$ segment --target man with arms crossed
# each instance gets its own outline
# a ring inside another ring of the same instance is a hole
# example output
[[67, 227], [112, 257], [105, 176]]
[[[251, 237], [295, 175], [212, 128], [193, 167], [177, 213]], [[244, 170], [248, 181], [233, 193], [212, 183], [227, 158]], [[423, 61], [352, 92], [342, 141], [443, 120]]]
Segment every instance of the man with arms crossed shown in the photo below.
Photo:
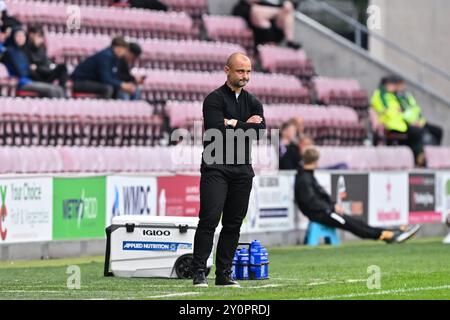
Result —
[[212, 249], [215, 230], [222, 216], [222, 228], [217, 246], [216, 259], [216, 285], [237, 287], [240, 285], [231, 277], [231, 265], [239, 239], [241, 226], [247, 212], [254, 173], [251, 163], [251, 142], [259, 136], [260, 130], [265, 130], [265, 123], [262, 104], [252, 95], [242, 88], [250, 81], [251, 65], [251, 60], [245, 55], [241, 53], [234, 53], [228, 59], [224, 70], [227, 76], [226, 83], [209, 94], [205, 99], [203, 105], [203, 117], [205, 133], [204, 138], [204, 150], [202, 156], [200, 188], [200, 203], [199, 222], [195, 236], [192, 268], [194, 276], [193, 281], [194, 286], [208, 287], [206, 275], [206, 263]]

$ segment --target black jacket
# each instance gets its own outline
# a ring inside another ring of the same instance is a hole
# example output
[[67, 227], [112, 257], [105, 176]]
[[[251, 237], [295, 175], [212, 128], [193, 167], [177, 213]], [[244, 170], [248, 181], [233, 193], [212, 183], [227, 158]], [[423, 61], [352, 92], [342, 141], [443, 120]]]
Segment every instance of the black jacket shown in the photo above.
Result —
[[314, 171], [310, 170], [298, 169], [295, 181], [295, 199], [298, 206], [304, 215], [309, 216], [326, 213], [331, 214], [334, 210], [335, 203], [330, 196], [318, 183], [314, 176]]
[[52, 62], [47, 55], [46, 48], [43, 46], [39, 47], [35, 47], [34, 45], [29, 42], [28, 41], [24, 48], [24, 50], [28, 58], [30, 65], [35, 64], [38, 68], [42, 68], [49, 69]]
[[279, 165], [279, 169], [282, 170], [298, 170], [301, 166], [301, 156], [300, 152], [299, 147], [298, 145], [294, 143], [290, 143], [286, 148], [285, 152], [282, 155], [280, 151]]
[[120, 80], [124, 82], [131, 82], [136, 83], [136, 81], [133, 75], [131, 74], [129, 65], [128, 65], [127, 61], [123, 58], [122, 58], [118, 60], [118, 71], [117, 73]]
[[[237, 100], [234, 91], [225, 83], [224, 85], [215, 90], [206, 97], [203, 104], [203, 116], [205, 133], [207, 138], [209, 129], [218, 129], [214, 132], [221, 132], [223, 139], [223, 157], [216, 155], [217, 148], [211, 152], [209, 152], [218, 142], [214, 143], [215, 139], [214, 136], [209, 139], [204, 139], [204, 150], [202, 160], [205, 164], [205, 160], [210, 161], [205, 158], [205, 151], [208, 151], [207, 155], [211, 154], [219, 158], [214, 164], [251, 164], [251, 142], [255, 139], [260, 139], [262, 131], [266, 128], [262, 105], [260, 101], [243, 88]], [[228, 135], [239, 132], [247, 134], [251, 138], [245, 139], [245, 148], [240, 148], [237, 139], [226, 138], [228, 133]], [[260, 124], [250, 123], [245, 123], [252, 115], [259, 115], [264, 119]], [[235, 128], [225, 127], [224, 118], [238, 120]], [[234, 142], [234, 150], [230, 149]], [[207, 149], [212, 142], [214, 145]], [[234, 152], [234, 158], [231, 156]]]

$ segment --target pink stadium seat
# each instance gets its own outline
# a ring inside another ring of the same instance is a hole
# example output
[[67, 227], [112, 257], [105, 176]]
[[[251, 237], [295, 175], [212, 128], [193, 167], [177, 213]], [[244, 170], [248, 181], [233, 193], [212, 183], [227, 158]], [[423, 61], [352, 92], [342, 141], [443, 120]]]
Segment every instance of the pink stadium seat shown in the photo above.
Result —
[[248, 27], [244, 19], [234, 16], [217, 16], [204, 14], [202, 18], [208, 38], [212, 40], [234, 43], [237, 43], [244, 47], [250, 55], [253, 55], [253, 49], [254, 45], [253, 38], [253, 32]]
[[259, 45], [258, 48], [259, 56], [261, 60], [262, 68], [272, 73], [277, 73], [290, 74], [302, 77], [309, 78], [314, 74], [314, 69], [311, 61], [306, 56], [305, 52], [302, 50], [296, 50], [289, 48], [272, 45]]
[[450, 147], [446, 146], [426, 146], [425, 148], [425, 152], [427, 167], [433, 169], [449, 169], [450, 167]]
[[357, 170], [397, 170], [414, 169], [414, 160], [411, 150], [407, 147], [367, 147], [363, 146], [359, 147], [339, 147], [321, 146], [319, 148], [320, 154], [319, 167], [324, 168], [339, 164], [346, 164], [348, 169]]
[[368, 101], [366, 92], [363, 90], [355, 79], [316, 77], [313, 79], [313, 83], [316, 99], [321, 103], [326, 104], [345, 105], [353, 107], [357, 111], [360, 118], [363, 118], [367, 117], [367, 109]]

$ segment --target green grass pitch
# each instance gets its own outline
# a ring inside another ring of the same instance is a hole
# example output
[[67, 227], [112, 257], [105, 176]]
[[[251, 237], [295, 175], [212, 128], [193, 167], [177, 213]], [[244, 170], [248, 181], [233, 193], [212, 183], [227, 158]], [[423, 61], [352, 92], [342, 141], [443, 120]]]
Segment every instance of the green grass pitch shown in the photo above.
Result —
[[[335, 247], [326, 246], [312, 247], [298, 246], [268, 248], [270, 264], [269, 271], [270, 279], [259, 281], [240, 281], [242, 288], [218, 288], [214, 286], [213, 271], [209, 277], [210, 288], [193, 288], [190, 280], [135, 278], [131, 279], [108, 277], [103, 277], [103, 257], [7, 262], [0, 262], [0, 299], [240, 299], [427, 299], [450, 299], [450, 245], [441, 244], [441, 239], [419, 239], [398, 245], [389, 245], [367, 241], [354, 242]], [[79, 265], [81, 272], [81, 289], [67, 289], [67, 280], [69, 276], [66, 272], [68, 265]], [[368, 289], [368, 283], [376, 286], [373, 274], [368, 271], [368, 267], [374, 265], [380, 268], [379, 288]]]

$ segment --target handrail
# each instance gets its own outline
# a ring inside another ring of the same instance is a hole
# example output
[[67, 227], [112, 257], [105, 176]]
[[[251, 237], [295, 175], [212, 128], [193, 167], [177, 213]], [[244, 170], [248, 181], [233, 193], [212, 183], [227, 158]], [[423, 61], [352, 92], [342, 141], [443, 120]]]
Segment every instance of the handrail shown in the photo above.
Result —
[[351, 26], [355, 28], [355, 42], [360, 48], [361, 46], [362, 31], [363, 32], [386, 45], [390, 48], [407, 57], [421, 66], [417, 79], [419, 83], [423, 83], [423, 68], [427, 69], [432, 73], [438, 75], [442, 78], [450, 82], [450, 74], [440, 69], [439, 68], [413, 53], [401, 47], [397, 44], [390, 40], [372, 31], [358, 21], [342, 12], [333, 6], [321, 0], [308, 0], [306, 1], [316, 6], [337, 18], [342, 20]]

